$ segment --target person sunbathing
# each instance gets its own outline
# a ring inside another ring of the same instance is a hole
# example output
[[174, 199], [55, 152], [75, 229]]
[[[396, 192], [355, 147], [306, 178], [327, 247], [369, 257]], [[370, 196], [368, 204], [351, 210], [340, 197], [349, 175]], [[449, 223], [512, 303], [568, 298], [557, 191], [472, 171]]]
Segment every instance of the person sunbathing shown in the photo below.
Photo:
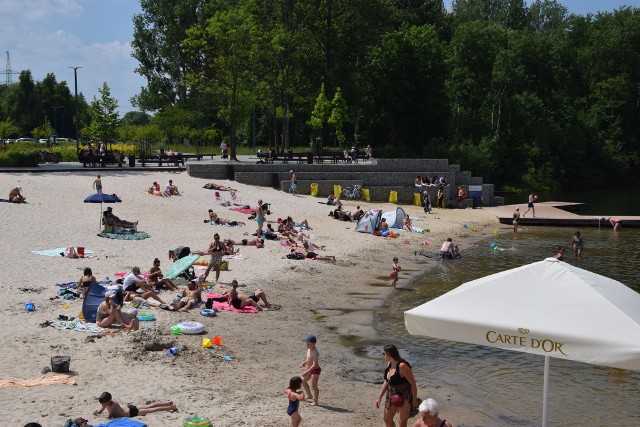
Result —
[[315, 246], [310, 242], [305, 242], [304, 241], [303, 246], [306, 252], [305, 257], [311, 259], [327, 261], [335, 262], [336, 260], [335, 256], [322, 256], [318, 255], [315, 251]]
[[409, 216], [405, 216], [403, 220], [403, 229], [410, 232], [413, 232], [412, 226], [412, 222]]
[[[123, 302], [135, 302], [139, 303], [146, 302], [153, 306], [157, 306], [167, 304], [163, 300], [152, 291], [148, 291], [141, 294], [136, 292], [128, 291], [124, 293]], [[161, 304], [156, 304], [147, 300], [151, 298], [160, 303]]]
[[[264, 239], [261, 239], [256, 238], [252, 239], [243, 239], [239, 241], [236, 241], [229, 239], [225, 241], [225, 244], [232, 247], [232, 249], [234, 245], [240, 246], [238, 245], [249, 246], [255, 246], [258, 248], [262, 248], [264, 245]], [[237, 249], [235, 252], [231, 253], [228, 252], [227, 254], [230, 255], [237, 252]]]
[[235, 279], [232, 282], [232, 287], [231, 291], [225, 291], [222, 295], [227, 297], [229, 305], [237, 309], [241, 309], [249, 306], [254, 307], [260, 312], [264, 309], [257, 303], [262, 300], [266, 308], [271, 308], [271, 304], [267, 300], [264, 290], [258, 289], [251, 295], [242, 294], [237, 292], [238, 283]]
[[213, 189], [221, 191], [238, 191], [234, 189], [233, 188], [224, 186], [219, 184], [211, 183], [207, 183], [203, 188], [209, 189]]
[[118, 323], [126, 329], [138, 330], [139, 326], [139, 322], [136, 316], [137, 310], [130, 314], [122, 312], [120, 306], [115, 303], [114, 299], [116, 291], [110, 290], [105, 293], [104, 301], [99, 306], [97, 310], [96, 321], [97, 326], [105, 328], [112, 325], [114, 323]]
[[21, 194], [22, 188], [23, 187], [14, 187], [10, 192], [8, 198], [10, 202], [15, 203], [24, 203], [26, 202], [26, 198]]
[[176, 311], [185, 312], [195, 307], [201, 300], [201, 285], [204, 281], [204, 276], [202, 275], [197, 279], [195, 279], [189, 282], [188, 289], [183, 290], [180, 301], [176, 304], [172, 304], [168, 306], [169, 310]]
[[246, 225], [244, 224], [246, 223], [237, 221], [224, 219], [219, 217], [218, 216], [212, 209], [208, 209], [209, 217], [209, 223], [221, 225], [235, 226], [242, 225]]
[[112, 208], [107, 206], [107, 210], [103, 212], [104, 221], [106, 225], [124, 228], [136, 228], [138, 224], [138, 221], [132, 222], [123, 220], [116, 216], [112, 212]]
[[175, 292], [175, 291], [179, 291], [178, 287], [170, 280], [163, 277], [163, 274], [160, 268], [160, 260], [156, 257], [153, 262], [153, 265], [149, 271], [147, 278], [148, 284], [157, 288], [164, 286]]
[[98, 410], [94, 411], [94, 415], [97, 416], [101, 414], [106, 408], [108, 412], [108, 418], [116, 418], [129, 417], [133, 418], [137, 416], [144, 416], [150, 413], [162, 411], [177, 411], [177, 407], [171, 401], [167, 402], [160, 402], [142, 406], [128, 405], [125, 409], [112, 399], [111, 393], [103, 392], [98, 399], [99, 403], [103, 406]]
[[165, 195], [161, 189], [159, 183], [154, 181], [151, 187], [149, 187], [147, 191], [148, 193], [156, 196], [160, 196], [164, 197]]

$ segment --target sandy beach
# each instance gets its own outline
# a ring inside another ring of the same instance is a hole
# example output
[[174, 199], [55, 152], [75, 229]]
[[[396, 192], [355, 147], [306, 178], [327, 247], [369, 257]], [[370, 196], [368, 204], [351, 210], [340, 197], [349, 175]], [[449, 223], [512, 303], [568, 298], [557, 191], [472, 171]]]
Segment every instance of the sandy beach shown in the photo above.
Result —
[[[401, 206], [413, 217], [423, 218], [413, 225], [430, 229], [430, 233], [402, 233], [396, 240], [354, 232], [354, 224], [330, 219], [328, 206], [317, 203], [327, 199], [305, 195], [295, 196], [269, 188], [253, 187], [229, 181], [215, 181], [236, 188], [241, 203], [255, 206], [259, 198], [271, 204], [270, 223], [291, 215], [295, 221], [308, 220], [314, 244], [327, 246], [321, 255], [335, 255], [337, 262], [283, 259], [290, 249], [268, 240], [264, 249], [239, 246], [243, 259], [230, 260], [230, 271], [222, 271], [221, 281], [225, 286], [237, 278], [244, 293], [262, 288], [277, 309], [254, 314], [243, 314], [225, 311], [212, 318], [202, 317], [197, 309], [185, 314], [144, 307], [158, 318], [155, 322], [143, 322], [139, 332], [122, 331], [94, 339], [87, 333], [39, 326], [62, 315], [76, 317], [83, 301], [50, 300], [58, 293], [55, 284], [77, 281], [88, 266], [100, 281], [136, 266], [148, 272], [154, 258], [160, 258], [164, 272], [172, 265], [166, 256], [170, 247], [188, 246], [193, 250], [205, 250], [215, 234], [236, 240], [252, 237], [257, 223], [215, 201], [214, 191], [201, 188], [207, 181], [190, 177], [184, 172], [103, 172], [104, 193], [116, 193], [124, 202], [111, 205], [120, 218], [139, 222], [138, 229], [151, 237], [140, 241], [115, 240], [98, 237], [101, 205], [82, 202], [91, 193], [96, 171], [42, 174], [13, 173], [0, 175], [0, 190], [7, 194], [12, 187], [21, 186], [29, 204], [0, 203], [0, 223], [5, 256], [2, 269], [3, 308], [0, 312], [1, 378], [38, 379], [53, 355], [71, 356], [71, 370], [77, 385], [60, 384], [29, 387], [12, 386], [0, 388], [0, 417], [4, 425], [19, 426], [36, 421], [47, 427], [60, 427], [67, 419], [82, 416], [95, 425], [108, 420], [91, 414], [100, 407], [96, 397], [108, 390], [121, 405], [172, 400], [180, 411], [160, 412], [137, 418], [152, 427], [179, 426], [184, 417], [194, 414], [210, 417], [215, 426], [289, 426], [284, 391], [290, 377], [300, 374], [306, 349], [303, 339], [310, 334], [317, 335], [320, 354], [320, 406], [301, 405], [302, 426], [356, 426], [383, 425], [382, 411], [375, 408], [385, 362], [381, 355], [377, 363], [359, 356], [355, 342], [365, 339], [368, 343], [393, 344], [393, 337], [379, 337], [373, 324], [373, 312], [384, 309], [384, 299], [393, 290], [389, 287], [392, 258], [397, 255], [402, 269], [398, 287], [410, 286], [411, 278], [438, 260], [425, 258], [416, 264], [413, 253], [422, 249], [438, 251], [443, 240], [450, 236], [463, 248], [497, 228], [496, 217], [485, 210], [437, 210], [429, 216], [418, 206]], [[420, 398], [433, 397], [440, 402], [441, 411], [457, 425], [482, 425], [482, 420], [467, 411], [453, 390], [438, 386], [438, 378], [417, 378]], [[30, 251], [80, 245], [96, 253], [82, 260], [35, 255]], [[207, 332], [202, 336], [172, 335], [170, 327], [187, 319], [204, 323]], [[156, 180], [163, 186], [171, 178], [183, 195], [164, 199], [143, 193]], [[208, 209], [213, 209], [222, 218], [247, 222], [238, 228], [205, 224]], [[222, 336], [222, 345], [208, 352], [201, 347], [202, 337]], [[182, 348], [179, 356], [167, 357], [165, 347], [174, 345]], [[362, 208], [394, 209], [395, 205], [362, 203]], [[29, 301], [40, 307], [34, 313], [24, 310]], [[346, 202], [345, 210], [355, 210], [356, 202]], [[174, 294], [166, 291], [159, 296], [170, 301]], [[220, 192], [227, 201], [230, 193]], [[224, 354], [234, 360], [222, 360]]]

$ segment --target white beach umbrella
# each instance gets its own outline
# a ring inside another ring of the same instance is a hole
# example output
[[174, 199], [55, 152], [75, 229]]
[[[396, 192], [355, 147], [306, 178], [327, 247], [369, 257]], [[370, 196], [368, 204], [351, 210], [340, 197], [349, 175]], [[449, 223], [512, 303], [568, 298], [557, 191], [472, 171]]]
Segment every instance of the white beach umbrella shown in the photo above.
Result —
[[405, 326], [410, 334], [488, 346], [545, 356], [542, 426], [546, 426], [549, 365], [551, 356], [593, 364], [640, 371], [640, 294], [619, 282], [551, 258], [541, 261], [468, 282], [439, 297], [411, 310], [405, 312]]

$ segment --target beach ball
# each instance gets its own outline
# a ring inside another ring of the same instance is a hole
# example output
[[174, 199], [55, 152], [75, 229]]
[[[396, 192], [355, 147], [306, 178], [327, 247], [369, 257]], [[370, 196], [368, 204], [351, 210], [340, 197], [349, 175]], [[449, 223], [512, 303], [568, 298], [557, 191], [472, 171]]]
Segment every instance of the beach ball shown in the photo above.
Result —
[[498, 248], [497, 247], [497, 242], [496, 244], [495, 242], [491, 244], [491, 248], [494, 249]]

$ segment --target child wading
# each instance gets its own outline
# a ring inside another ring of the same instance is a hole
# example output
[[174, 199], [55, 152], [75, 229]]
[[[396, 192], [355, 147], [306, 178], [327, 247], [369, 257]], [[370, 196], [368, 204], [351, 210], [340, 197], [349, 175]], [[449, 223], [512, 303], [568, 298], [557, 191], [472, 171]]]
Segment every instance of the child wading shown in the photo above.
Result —
[[397, 284], [399, 272], [400, 272], [401, 268], [398, 264], [398, 258], [394, 256], [392, 266], [393, 270], [389, 277], [393, 279], [391, 286], [395, 289]]

